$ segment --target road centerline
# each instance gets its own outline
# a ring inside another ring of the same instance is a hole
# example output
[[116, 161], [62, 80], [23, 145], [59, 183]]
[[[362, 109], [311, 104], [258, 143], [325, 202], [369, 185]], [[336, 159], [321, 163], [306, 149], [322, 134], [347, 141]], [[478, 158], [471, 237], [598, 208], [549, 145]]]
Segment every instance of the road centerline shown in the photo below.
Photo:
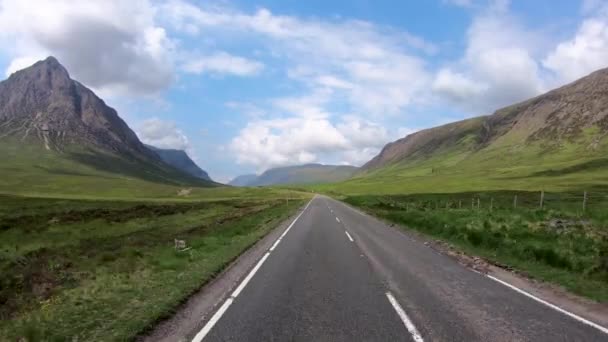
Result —
[[390, 303], [393, 307], [404, 324], [406, 328], [410, 333], [415, 342], [424, 342], [424, 341], [420, 333], [416, 327], [403, 309], [399, 303], [391, 293], [392, 292], [386, 292], [386, 295]]
[[351, 242], [354, 242], [354, 240], [348, 232], [349, 231], [345, 231], [345, 233], [348, 238]]

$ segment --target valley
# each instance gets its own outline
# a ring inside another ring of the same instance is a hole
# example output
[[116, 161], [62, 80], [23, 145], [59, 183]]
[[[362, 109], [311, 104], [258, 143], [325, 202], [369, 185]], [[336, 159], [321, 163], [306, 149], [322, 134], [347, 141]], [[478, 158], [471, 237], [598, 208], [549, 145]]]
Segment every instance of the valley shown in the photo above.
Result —
[[[0, 282], [0, 340], [154, 340], [154, 336], [170, 336], [176, 328], [181, 338], [199, 342], [209, 334], [209, 339], [282, 336], [335, 337], [342, 341], [366, 335], [370, 340], [409, 335], [445, 339], [453, 333], [473, 340], [496, 339], [500, 334], [477, 322], [488, 314], [502, 318], [496, 324], [513, 338], [531, 339], [538, 333], [525, 322], [543, 323], [543, 337], [555, 336], [555, 326], [567, 326], [568, 337], [581, 339], [602, 337], [608, 289], [607, 185], [608, 119], [608, 71], [604, 69], [555, 90], [483, 116], [422, 130], [388, 144], [363, 166], [308, 164], [272, 168], [258, 174], [240, 175], [227, 185], [216, 182], [185, 151], [145, 145], [133, 130], [91, 90], [72, 78], [56, 58], [50, 57], [12, 75], [0, 84], [0, 266], [4, 278]], [[564, 316], [553, 310], [545, 323], [546, 309], [489, 282], [492, 267], [512, 274], [542, 295], [547, 287], [580, 305], [574, 314]], [[472, 309], [458, 316], [456, 327], [445, 317], [431, 323], [432, 312], [419, 309], [429, 303], [452, 311], [462, 304]], [[201, 303], [187, 304], [214, 282], [224, 284], [215, 297]], [[526, 320], [495, 309], [496, 298], [513, 300], [514, 310], [525, 312]], [[445, 297], [442, 281], [470, 284], [471, 288], [451, 287], [452, 298], [460, 298], [460, 305]], [[348, 307], [357, 322], [347, 333], [338, 313]], [[266, 306], [266, 286], [276, 289], [280, 299]], [[186, 310], [195, 310], [197, 318], [171, 322]], [[320, 310], [328, 314], [325, 330], [317, 319]], [[418, 285], [416, 297], [404, 290], [410, 282]], [[258, 313], [276, 323], [257, 325]], [[403, 306], [412, 316], [415, 324], [402, 318]], [[365, 305], [363, 309], [354, 299], [361, 291]], [[310, 318], [302, 325], [296, 324], [299, 313]], [[239, 330], [230, 328], [233, 322], [244, 322]], [[295, 313], [289, 307], [294, 301], [301, 310]], [[471, 278], [469, 269], [485, 278]], [[481, 297], [470, 295], [479, 289]], [[325, 295], [332, 301], [325, 307]], [[598, 312], [585, 309], [598, 306]]]

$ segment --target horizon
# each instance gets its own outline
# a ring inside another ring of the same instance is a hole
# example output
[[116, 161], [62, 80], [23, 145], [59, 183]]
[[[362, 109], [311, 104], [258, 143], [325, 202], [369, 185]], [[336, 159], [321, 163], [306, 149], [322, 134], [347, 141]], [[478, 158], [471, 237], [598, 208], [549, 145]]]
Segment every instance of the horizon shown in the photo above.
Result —
[[[184, 150], [215, 180], [224, 183], [240, 175], [259, 174], [270, 168], [305, 164], [348, 165], [360, 166], [372, 158], [388, 143], [422, 129], [481, 115], [540, 94], [605, 67], [608, 54], [608, 4], [602, 1], [584, 0], [565, 3], [512, 1], [441, 0], [420, 4], [397, 4], [361, 0], [353, 2], [286, 4], [276, 1], [260, 1], [253, 5], [240, 1], [197, 2], [173, 1], [106, 2], [94, 4], [42, 1], [23, 3], [3, 2], [0, 8], [1, 45], [0, 66], [6, 75], [53, 55], [66, 67], [72, 78], [93, 89], [136, 132], [142, 142], [161, 148]], [[24, 26], [19, 18], [30, 18]], [[420, 20], [432, 16], [436, 21]]]

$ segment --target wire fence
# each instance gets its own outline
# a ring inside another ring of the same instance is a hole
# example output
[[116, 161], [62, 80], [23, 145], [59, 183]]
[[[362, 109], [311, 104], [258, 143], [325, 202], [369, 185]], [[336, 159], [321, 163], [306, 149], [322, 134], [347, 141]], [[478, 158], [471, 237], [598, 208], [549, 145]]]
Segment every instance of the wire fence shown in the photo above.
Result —
[[608, 219], [608, 192], [589, 191], [567, 192], [521, 191], [495, 191], [491, 192], [468, 193], [446, 194], [429, 194], [384, 196], [382, 200], [385, 205], [402, 209], [441, 210], [449, 209], [474, 210], [513, 210], [524, 209], [565, 211], [583, 216], [585, 215], [604, 216]]

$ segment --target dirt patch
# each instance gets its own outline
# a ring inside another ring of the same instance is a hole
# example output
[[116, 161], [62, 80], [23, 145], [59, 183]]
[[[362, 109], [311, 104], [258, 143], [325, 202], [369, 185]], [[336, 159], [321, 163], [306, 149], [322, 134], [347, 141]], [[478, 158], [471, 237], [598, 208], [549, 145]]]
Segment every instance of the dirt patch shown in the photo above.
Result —
[[2, 265], [2, 276], [0, 280], [0, 319], [10, 319], [18, 310], [26, 305], [40, 302], [49, 298], [55, 293], [57, 288], [71, 280], [69, 269], [72, 267], [72, 263], [68, 261], [65, 256], [58, 255], [53, 251], [44, 248], [33, 252]]

